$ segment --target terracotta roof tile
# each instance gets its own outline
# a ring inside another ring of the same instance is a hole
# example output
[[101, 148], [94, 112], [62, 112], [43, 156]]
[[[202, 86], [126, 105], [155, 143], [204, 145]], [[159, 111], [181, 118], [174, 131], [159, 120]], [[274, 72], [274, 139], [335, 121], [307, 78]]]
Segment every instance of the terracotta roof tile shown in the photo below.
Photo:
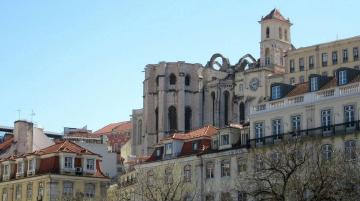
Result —
[[88, 138], [97, 138], [101, 137], [94, 134], [86, 132], [74, 132], [76, 133], [71, 133], [64, 136], [65, 140], [67, 138], [75, 137]]
[[182, 133], [175, 133], [171, 138], [171, 139], [180, 140], [188, 140], [203, 137], [210, 137], [216, 134], [218, 129], [215, 127], [211, 125], [209, 125], [202, 128], [195, 130], [189, 132], [184, 134]]
[[287, 22], [289, 21], [285, 19], [282, 15], [279, 10], [275, 8], [275, 9], [272, 10], [269, 14], [262, 18], [262, 20], [275, 19], [283, 21], [287, 21]]
[[79, 154], [96, 155], [98, 155], [80, 146], [73, 142], [66, 140], [65, 141], [61, 141], [57, 142], [53, 145], [33, 152], [33, 154], [42, 155], [53, 153], [57, 153], [62, 152]]
[[14, 137], [12, 136], [10, 137], [8, 137], [5, 141], [0, 144], [0, 151], [2, 152], [6, 150], [11, 147], [11, 146], [14, 141]]
[[307, 93], [308, 91], [308, 82], [306, 82], [299, 84], [295, 85], [294, 89], [293, 89], [285, 96], [289, 97], [296, 96]]
[[113, 131], [118, 132], [123, 132], [130, 131], [132, 127], [132, 123], [129, 121], [124, 121], [126, 122], [122, 122], [114, 123], [110, 124], [100, 129], [93, 133], [97, 135], [102, 135], [112, 133]]

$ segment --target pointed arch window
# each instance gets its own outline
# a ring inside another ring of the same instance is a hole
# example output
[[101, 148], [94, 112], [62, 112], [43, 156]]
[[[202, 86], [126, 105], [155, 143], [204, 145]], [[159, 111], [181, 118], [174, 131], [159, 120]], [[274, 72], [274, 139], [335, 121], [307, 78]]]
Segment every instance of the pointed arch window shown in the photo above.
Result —
[[269, 38], [270, 34], [270, 28], [268, 26], [266, 29], [266, 38]]
[[170, 106], [168, 109], [168, 116], [169, 128], [170, 132], [175, 132], [177, 129], [177, 112], [175, 106]]
[[229, 123], [229, 118], [228, 120], [229, 112], [229, 97], [230, 95], [228, 91], [225, 91], [224, 94], [224, 125], [228, 125]]
[[192, 111], [191, 107], [187, 106], [185, 109], [185, 131], [187, 132], [191, 130], [192, 113]]
[[187, 74], [185, 77], [185, 84], [186, 86], [190, 86], [191, 79], [190, 75]]
[[171, 73], [173, 74], [170, 74], [169, 80], [170, 84], [171, 85], [175, 85], [176, 83], [176, 78], [175, 74]]
[[215, 92], [213, 92], [211, 93], [212, 105], [212, 123], [215, 127]]
[[240, 123], [243, 123], [245, 120], [245, 106], [244, 102], [241, 102], [239, 105], [239, 119]]

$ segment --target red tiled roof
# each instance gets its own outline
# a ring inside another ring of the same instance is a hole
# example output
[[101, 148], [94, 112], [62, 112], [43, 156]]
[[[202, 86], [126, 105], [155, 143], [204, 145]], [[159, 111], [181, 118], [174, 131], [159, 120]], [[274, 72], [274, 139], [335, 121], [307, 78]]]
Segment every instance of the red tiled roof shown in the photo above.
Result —
[[308, 82], [306, 82], [299, 84], [295, 85], [295, 88], [290, 91], [287, 95], [287, 97], [296, 96], [303, 94], [308, 92]]
[[117, 132], [121, 132], [130, 131], [130, 130], [132, 127], [132, 123], [129, 121], [124, 121], [126, 122], [122, 122], [114, 123], [110, 124], [100, 129], [93, 133], [97, 135], [102, 135], [112, 133], [113, 131]]
[[67, 140], [63, 141], [61, 141], [57, 142], [53, 145], [37, 151], [33, 152], [33, 154], [43, 155], [53, 153], [58, 153], [62, 152], [79, 154], [96, 155], [98, 155], [78, 145], [77, 144]]
[[65, 140], [67, 138], [75, 137], [86, 138], [99, 138], [100, 136], [90, 133], [86, 132], [74, 132], [76, 133], [71, 133], [64, 136]]
[[195, 130], [189, 132], [184, 134], [180, 133], [175, 133], [172, 137], [172, 139], [179, 140], [188, 140], [203, 137], [210, 137], [216, 134], [218, 129], [215, 127], [211, 125], [209, 125], [202, 128]]
[[269, 14], [262, 18], [262, 20], [277, 19], [277, 20], [286, 21], [288, 22], [289, 21], [285, 19], [282, 15], [279, 10], [275, 8], [275, 9], [272, 10]]
[[14, 137], [12, 136], [10, 137], [8, 137], [5, 141], [0, 144], [0, 150], [1, 152], [6, 150], [11, 147], [11, 146], [14, 141]]

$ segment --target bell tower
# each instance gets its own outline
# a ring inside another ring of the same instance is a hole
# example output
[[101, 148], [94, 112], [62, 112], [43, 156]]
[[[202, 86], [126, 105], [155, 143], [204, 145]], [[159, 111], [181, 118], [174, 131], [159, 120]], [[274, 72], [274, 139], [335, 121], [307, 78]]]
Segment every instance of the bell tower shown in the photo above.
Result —
[[263, 67], [278, 67], [283, 68], [285, 64], [284, 56], [287, 51], [292, 49], [290, 29], [291, 25], [290, 20], [284, 18], [278, 9], [273, 9], [269, 14], [262, 18], [259, 22], [261, 25], [261, 31], [260, 54], [260, 65]]

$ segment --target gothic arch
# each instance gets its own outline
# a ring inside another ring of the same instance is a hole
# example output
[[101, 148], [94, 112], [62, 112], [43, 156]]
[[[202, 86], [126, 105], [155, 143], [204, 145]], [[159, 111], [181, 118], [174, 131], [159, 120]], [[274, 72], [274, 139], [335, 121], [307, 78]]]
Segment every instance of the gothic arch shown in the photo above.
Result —
[[211, 118], [212, 122], [212, 125], [215, 126], [215, 92], [211, 92], [211, 96], [212, 106], [211, 105], [212, 109], [211, 107], [212, 113], [212, 120]]
[[239, 107], [239, 121], [240, 123], [244, 123], [245, 119], [245, 104], [244, 102], [240, 102]]
[[[235, 70], [238, 71], [244, 71], [246, 66], [249, 64], [255, 64], [257, 63], [255, 58], [250, 54], [247, 54], [245, 55], [239, 59], [238, 63], [236, 64], [235, 65]], [[249, 61], [248, 59], [250, 59], [250, 63]]]
[[176, 83], [176, 75], [172, 73], [171, 73], [169, 77], [169, 84], [171, 85], [175, 85]]
[[[224, 56], [219, 53], [217, 53], [213, 55], [212, 56], [206, 66], [211, 68], [214, 69], [214, 64], [218, 65], [220, 67], [219, 70], [222, 71], [227, 71], [228, 68], [230, 68], [230, 64], [229, 59], [224, 57]], [[217, 58], [221, 58], [222, 62], [222, 64], [218, 63], [216, 60]]]
[[224, 91], [223, 95], [224, 97], [224, 108], [223, 106], [224, 110], [224, 126], [229, 125], [229, 111], [230, 107], [229, 109], [230, 105], [230, 93], [228, 91]]
[[169, 131], [172, 133], [177, 131], [177, 111], [175, 106], [170, 106], [168, 109], [168, 117]]
[[187, 132], [191, 130], [192, 128], [191, 121], [192, 123], [192, 110], [190, 106], [186, 106], [185, 109], [185, 132]]

